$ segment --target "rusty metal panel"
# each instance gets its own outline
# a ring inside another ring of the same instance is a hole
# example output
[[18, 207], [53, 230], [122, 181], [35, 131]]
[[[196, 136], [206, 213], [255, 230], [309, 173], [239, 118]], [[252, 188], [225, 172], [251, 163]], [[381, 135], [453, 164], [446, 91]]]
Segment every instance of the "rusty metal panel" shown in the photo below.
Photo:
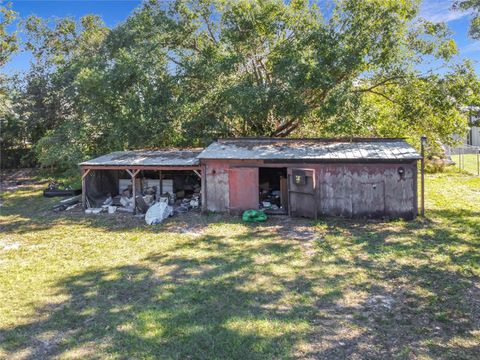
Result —
[[316, 181], [314, 169], [294, 168], [287, 169], [288, 174], [289, 214], [295, 217], [317, 218], [317, 212]]
[[178, 150], [172, 149], [167, 149], [165, 150], [146, 150], [124, 151], [119, 151], [104, 155], [97, 158], [86, 161], [79, 164], [81, 166], [165, 166], [198, 166], [199, 164], [197, 157], [203, 149]]
[[228, 160], [240, 159], [249, 160], [253, 159], [297, 161], [302, 160], [335, 161], [348, 162], [352, 161], [383, 160], [387, 161], [420, 159], [420, 154], [403, 139], [373, 138], [335, 139], [305, 139], [283, 138], [237, 138], [233, 139], [221, 139], [211, 144], [199, 155], [197, 159], [221, 159]]
[[229, 169], [229, 187], [230, 201], [229, 208], [232, 213], [237, 213], [249, 209], [258, 209], [259, 199], [259, 182], [258, 177], [259, 169], [256, 167], [238, 167]]

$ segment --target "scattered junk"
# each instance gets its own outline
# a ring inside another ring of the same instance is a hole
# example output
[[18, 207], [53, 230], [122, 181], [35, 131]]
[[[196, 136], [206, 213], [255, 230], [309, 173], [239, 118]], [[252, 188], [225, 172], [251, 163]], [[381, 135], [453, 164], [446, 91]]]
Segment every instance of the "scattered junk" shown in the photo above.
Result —
[[288, 195], [287, 186], [287, 172], [285, 168], [259, 168], [259, 209], [264, 210], [267, 214], [276, 215], [287, 214], [287, 199]]
[[167, 218], [176, 214], [185, 213], [194, 209], [199, 209], [201, 202], [200, 192], [201, 186], [199, 181], [186, 176], [184, 180], [182, 190], [174, 191], [174, 179], [162, 179], [162, 192], [160, 189], [160, 180], [144, 178], [137, 179], [137, 188], [134, 202], [132, 183], [127, 179], [119, 179], [119, 195], [112, 196], [109, 192], [100, 207], [88, 207], [91, 201], [87, 201], [87, 208], [84, 213], [91, 214], [97, 214], [104, 213], [113, 214], [117, 212], [130, 213], [134, 213], [139, 217], [145, 217], [146, 224], [153, 225], [158, 224]]
[[196, 157], [200, 151], [188, 150], [181, 151], [173, 150], [163, 151], [126, 151], [109, 154], [80, 164], [82, 168], [82, 186], [84, 190], [82, 202], [86, 213], [93, 214], [104, 213], [130, 213], [139, 218], [145, 218], [145, 222], [150, 225], [158, 224], [169, 217], [201, 208], [201, 180], [199, 163]]
[[64, 211], [68, 211], [74, 209], [78, 206], [80, 205], [81, 198], [80, 194], [76, 196], [70, 197], [66, 199], [61, 200], [58, 204], [54, 205], [53, 210], [55, 212]]
[[77, 206], [78, 208], [79, 203], [76, 203], [76, 204], [69, 206], [64, 210], [69, 211], [76, 208]]
[[173, 210], [172, 206], [168, 205], [168, 201], [163, 201], [156, 203], [150, 207], [147, 211], [145, 215], [145, 222], [149, 225], [155, 225], [159, 224], [168, 217], [173, 215]]
[[82, 190], [80, 189], [74, 189], [69, 186], [66, 186], [62, 183], [55, 182], [51, 182], [48, 186], [43, 192], [44, 197], [56, 197], [75, 196], [81, 194]]
[[100, 214], [103, 210], [103, 208], [88, 208], [90, 209], [86, 209], [85, 212], [87, 214]]

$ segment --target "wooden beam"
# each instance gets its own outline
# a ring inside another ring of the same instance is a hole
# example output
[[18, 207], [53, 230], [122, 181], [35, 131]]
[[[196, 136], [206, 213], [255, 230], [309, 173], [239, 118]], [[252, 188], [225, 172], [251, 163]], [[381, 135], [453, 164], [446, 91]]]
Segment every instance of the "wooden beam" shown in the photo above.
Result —
[[128, 174], [133, 178], [140, 172], [140, 169], [135, 170], [125, 169]]
[[194, 173], [201, 179], [202, 179], [202, 177], [200, 173], [196, 170], [193, 170]]
[[86, 185], [86, 176], [89, 174], [90, 170], [91, 169], [82, 169], [82, 175], [81, 180], [82, 178], [82, 205], [83, 209], [86, 209], [87, 206], [86, 201], [86, 194], [87, 190]]
[[203, 213], [206, 213], [207, 211], [207, 198], [206, 179], [206, 165], [202, 165], [202, 174], [204, 175], [202, 179], [201, 177], [201, 208]]
[[288, 216], [291, 217], [291, 201], [290, 196], [291, 190], [290, 186], [291, 176], [293, 176], [289, 173], [289, 169], [287, 169], [287, 191], [288, 195], [287, 199], [288, 209]]
[[155, 171], [162, 170], [166, 171], [179, 170], [201, 170], [201, 166], [136, 166], [132, 165], [126, 166], [116, 166], [110, 165], [112, 166], [104, 165], [106, 166], [98, 165], [89, 165], [88, 168], [94, 170], [131, 170], [135, 169], [144, 170]]
[[134, 214], [136, 214], [136, 182], [135, 180], [136, 176], [140, 171], [140, 169], [139, 169], [132, 171], [128, 169], [125, 170], [130, 174], [132, 181], [132, 192], [133, 200]]
[[[162, 178], [163, 177], [162, 170], [159, 170], [159, 177], [160, 181], [159, 190], [159, 196], [161, 197], [163, 193], [163, 189]], [[156, 200], [159, 201], [159, 199]]]
[[82, 180], [86, 177], [91, 170], [90, 168], [86, 168], [88, 169], [83, 169], [82, 172], [83, 173], [82, 176]]

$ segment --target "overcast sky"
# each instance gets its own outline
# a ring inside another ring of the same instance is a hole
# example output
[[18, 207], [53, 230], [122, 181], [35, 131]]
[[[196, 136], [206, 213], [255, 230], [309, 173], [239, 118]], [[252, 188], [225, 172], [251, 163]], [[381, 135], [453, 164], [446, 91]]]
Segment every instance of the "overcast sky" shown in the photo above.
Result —
[[[132, 10], [141, 4], [142, 0], [118, 0], [114, 1], [106, 0], [83, 0], [79, 1], [71, 0], [11, 0], [13, 9], [19, 13], [20, 18], [24, 18], [32, 14], [46, 18], [57, 17], [71, 16], [75, 18], [79, 18], [86, 14], [93, 13], [100, 15], [110, 28], [121, 22], [132, 12]], [[468, 38], [469, 15], [466, 13], [451, 11], [451, 0], [426, 0], [422, 3], [420, 16], [432, 21], [439, 22], [443, 21], [447, 22], [452, 31], [460, 51], [458, 61], [464, 58], [469, 58], [473, 60], [476, 71], [480, 76], [480, 42], [472, 39]], [[15, 55], [2, 71], [9, 73], [26, 70], [29, 66], [30, 54], [24, 52]], [[321, 3], [327, 3], [333, 0], [320, 0]]]

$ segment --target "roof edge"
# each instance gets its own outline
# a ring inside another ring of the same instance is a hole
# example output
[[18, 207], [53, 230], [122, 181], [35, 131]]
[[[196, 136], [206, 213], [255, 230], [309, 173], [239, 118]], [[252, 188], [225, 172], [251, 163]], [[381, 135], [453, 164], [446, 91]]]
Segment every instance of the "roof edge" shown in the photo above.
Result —
[[240, 141], [307, 141], [330, 142], [374, 142], [397, 141], [406, 141], [406, 138], [402, 137], [393, 138], [379, 137], [356, 137], [326, 138], [307, 138], [303, 137], [295, 138], [290, 137], [286, 138], [282, 137], [231, 137], [227, 138], [219, 138], [215, 139], [216, 142], [231, 141], [239, 140]]

